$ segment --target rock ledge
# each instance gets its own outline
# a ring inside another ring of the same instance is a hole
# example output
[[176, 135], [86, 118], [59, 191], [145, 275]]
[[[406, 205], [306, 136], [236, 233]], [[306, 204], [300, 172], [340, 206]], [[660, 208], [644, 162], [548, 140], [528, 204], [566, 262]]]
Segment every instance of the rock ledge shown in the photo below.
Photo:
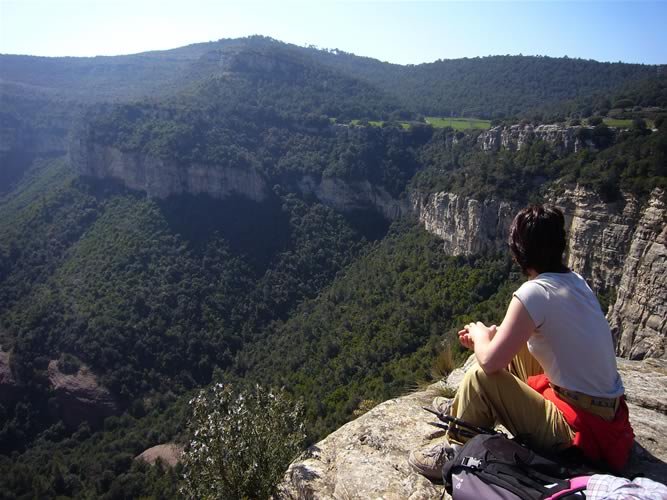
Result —
[[[295, 498], [336, 499], [408, 499], [413, 500], [439, 498], [444, 487], [432, 483], [412, 470], [407, 462], [408, 453], [442, 434], [437, 429], [429, 425], [430, 417], [421, 407], [430, 405], [432, 398], [446, 388], [457, 388], [465, 368], [453, 371], [447, 380], [432, 385], [428, 389], [384, 402], [360, 417], [346, 424], [309, 449], [305, 456], [290, 466], [283, 486], [287, 495]], [[638, 440], [626, 474], [632, 476], [641, 474], [664, 483], [667, 479], [667, 365], [664, 360], [631, 361], [619, 359], [619, 367], [626, 389], [631, 419]]]

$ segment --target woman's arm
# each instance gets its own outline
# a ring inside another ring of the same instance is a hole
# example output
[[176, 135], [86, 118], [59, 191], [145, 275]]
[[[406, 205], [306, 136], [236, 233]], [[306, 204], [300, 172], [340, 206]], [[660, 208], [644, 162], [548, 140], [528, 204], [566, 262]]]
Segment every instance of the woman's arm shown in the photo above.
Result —
[[487, 327], [481, 322], [467, 324], [459, 335], [462, 344], [468, 347], [472, 344], [477, 360], [484, 372], [490, 374], [501, 370], [507, 367], [512, 359], [526, 343], [535, 329], [535, 324], [523, 305], [517, 298], [513, 297], [510, 303], [504, 319], [499, 328]]

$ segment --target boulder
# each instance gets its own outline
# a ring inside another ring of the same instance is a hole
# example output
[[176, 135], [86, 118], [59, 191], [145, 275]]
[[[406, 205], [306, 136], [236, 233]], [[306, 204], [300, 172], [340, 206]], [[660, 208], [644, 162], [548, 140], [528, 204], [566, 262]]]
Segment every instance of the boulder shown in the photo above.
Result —
[[[433, 421], [421, 406], [429, 406], [435, 394], [458, 387], [466, 368], [472, 363], [472, 356], [464, 367], [453, 371], [446, 380], [432, 385], [424, 390], [384, 402], [358, 418], [346, 424], [309, 449], [305, 455], [290, 466], [283, 485], [286, 496], [300, 498], [331, 499], [438, 499], [444, 487], [432, 483], [412, 470], [406, 461], [411, 450], [421, 447], [443, 433], [427, 423]], [[667, 415], [667, 362], [660, 360], [633, 361], [619, 360], [619, 368], [625, 384], [631, 418], [636, 435], [636, 445], [626, 473], [631, 476], [641, 474], [661, 482], [667, 480]]]
[[174, 467], [180, 462], [182, 454], [184, 450], [183, 446], [173, 443], [167, 443], [154, 446], [145, 450], [135, 458], [135, 460], [142, 461], [152, 465], [156, 464], [159, 460], [163, 465], [170, 467]]

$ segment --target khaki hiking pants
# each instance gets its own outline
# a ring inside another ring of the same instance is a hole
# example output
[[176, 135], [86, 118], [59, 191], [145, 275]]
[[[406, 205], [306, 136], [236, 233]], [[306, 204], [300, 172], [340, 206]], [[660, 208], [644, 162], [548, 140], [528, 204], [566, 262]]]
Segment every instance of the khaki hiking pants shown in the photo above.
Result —
[[[521, 438], [523, 442], [532, 448], [545, 451], [555, 451], [569, 447], [575, 434], [555, 405], [544, 398], [525, 383], [529, 376], [544, 373], [542, 368], [525, 345], [520, 352], [515, 356], [507, 369], [490, 375], [485, 373], [476, 363], [468, 370], [455, 396], [450, 415], [477, 426], [488, 427], [501, 424], [515, 436]], [[449, 439], [456, 442], [464, 442], [468, 439], [456, 437], [455, 430]]]

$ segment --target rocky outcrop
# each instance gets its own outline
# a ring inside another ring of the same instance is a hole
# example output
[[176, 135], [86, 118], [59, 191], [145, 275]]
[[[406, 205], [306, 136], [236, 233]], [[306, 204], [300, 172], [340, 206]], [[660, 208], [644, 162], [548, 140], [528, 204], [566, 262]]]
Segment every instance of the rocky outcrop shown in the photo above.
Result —
[[[222, 200], [234, 194], [259, 202], [270, 195], [269, 181], [258, 171], [250, 165], [236, 166], [193, 163], [184, 165], [177, 162], [130, 151], [123, 151], [117, 148], [78, 141], [74, 141], [69, 153], [72, 163], [81, 175], [103, 179], [114, 179], [122, 182], [128, 188], [145, 192], [152, 197], [161, 198], [186, 193], [195, 195], [203, 193]], [[369, 181], [348, 181], [332, 177], [318, 177], [307, 175], [295, 180], [291, 179], [284, 181], [293, 189], [305, 195], [315, 197], [322, 203], [343, 212], [372, 209], [378, 212], [388, 219], [394, 219], [409, 212], [408, 201], [392, 197], [384, 188], [372, 185]]]
[[[430, 405], [433, 396], [442, 391], [443, 387], [457, 387], [465, 370], [457, 369], [444, 382], [435, 384], [428, 389], [382, 403], [357, 419], [345, 425], [309, 449], [306, 456], [295, 462], [289, 467], [284, 485], [287, 495], [296, 498], [333, 499], [426, 499], [439, 498], [444, 487], [432, 483], [412, 470], [407, 462], [408, 452], [427, 444], [442, 432], [429, 425], [430, 417], [421, 407]], [[628, 396], [631, 419], [636, 435], [637, 444], [626, 472], [630, 475], [642, 474], [662, 482], [667, 481], [667, 442], [663, 439], [667, 432], [667, 415], [665, 409], [667, 402], [667, 362], [655, 360], [643, 362], [619, 360], [621, 372]]]
[[522, 125], [518, 124], [510, 126], [497, 126], [480, 134], [477, 140], [479, 146], [486, 151], [497, 151], [501, 149], [516, 151], [523, 149], [534, 141], [539, 140], [546, 142], [553, 146], [556, 152], [561, 155], [573, 152], [577, 152], [583, 148], [593, 148], [595, 144], [589, 139], [584, 139], [585, 134], [581, 133], [582, 129], [589, 131], [590, 127], [572, 126], [565, 126], [554, 124], [539, 125], [535, 126], [530, 124]]
[[634, 196], [627, 195], [620, 201], [609, 203], [602, 201], [599, 196], [589, 190], [576, 187], [556, 196], [552, 195], [550, 201], [561, 208], [565, 214], [568, 237], [568, 245], [567, 266], [584, 276], [595, 291], [605, 291], [618, 286], [621, 279], [624, 262], [632, 241], [634, 230], [640, 215], [640, 206]]
[[420, 500], [439, 498], [443, 488], [433, 484], [426, 478], [413, 472], [407, 461], [408, 453], [413, 449], [427, 442], [428, 438], [437, 436], [439, 431], [428, 424], [426, 413], [421, 407], [429, 404], [437, 392], [433, 390], [416, 393], [382, 403], [367, 413], [342, 427], [309, 449], [305, 458], [292, 464], [287, 473], [286, 488], [293, 498], [334, 499], [365, 499], [369, 498], [395, 500], [403, 499]]
[[63, 421], [68, 428], [77, 428], [81, 422], [86, 421], [94, 427], [100, 426], [105, 418], [119, 413], [119, 406], [109, 391], [99, 384], [94, 374], [85, 366], [80, 367], [76, 373], [70, 374], [63, 373], [59, 368], [57, 360], [51, 360], [48, 366], [48, 378], [55, 395], [57, 404], [51, 408]]
[[634, 359], [649, 357], [658, 357], [665, 358], [667, 354], [666, 342], [667, 326], [667, 204], [664, 191], [655, 191], [636, 228], [624, 265], [617, 293], [617, 299], [609, 316], [610, 325], [617, 341], [619, 354]]
[[174, 160], [168, 160], [112, 147], [79, 141], [73, 141], [73, 146], [70, 150], [70, 157], [73, 164], [80, 174], [97, 178], [107, 178], [119, 180], [130, 189], [145, 191], [150, 197], [164, 198], [170, 195], [185, 193], [194, 194], [205, 193], [218, 198], [224, 198], [232, 194], [239, 194], [255, 201], [261, 201], [267, 196], [268, 188], [262, 175], [255, 169], [250, 166], [239, 167], [208, 165], [195, 163], [183, 165]]
[[[66, 426], [71, 429], [75, 429], [83, 422], [87, 422], [94, 428], [100, 426], [106, 417], [119, 414], [120, 409], [118, 403], [108, 390], [99, 384], [96, 377], [85, 365], [80, 367], [75, 373], [63, 373], [59, 368], [57, 360], [51, 360], [48, 365], [47, 373], [49, 385], [55, 397], [53, 403], [49, 401], [49, 409], [53, 417], [62, 419]], [[0, 405], [12, 405], [21, 395], [21, 387], [13, 376], [10, 365], [10, 352], [0, 351]]]
[[167, 443], [165, 444], [157, 445], [147, 449], [137, 456], [134, 460], [143, 461], [151, 465], [153, 465], [159, 462], [169, 467], [174, 467], [180, 462], [183, 451], [183, 446], [173, 443]]
[[395, 199], [382, 187], [375, 186], [367, 181], [355, 181], [349, 182], [335, 177], [325, 177], [319, 180], [312, 176], [305, 176], [297, 182], [296, 189], [303, 194], [315, 196], [321, 203], [343, 212], [350, 212], [356, 210], [373, 209], [380, 213], [387, 219], [392, 220], [409, 213], [409, 204], [407, 200]]
[[507, 233], [516, 209], [514, 205], [507, 202], [490, 199], [483, 201], [468, 198], [451, 193], [442, 192], [425, 195], [413, 194], [411, 201], [412, 209], [425, 229], [443, 240], [445, 253], [452, 255], [468, 255], [480, 253], [496, 252], [506, 248]]
[[[586, 278], [594, 291], [606, 293], [611, 296], [615, 290], [618, 298], [607, 313], [617, 342], [618, 354], [636, 359], [646, 357], [666, 357], [665, 338], [667, 334], [667, 260], [666, 238], [667, 224], [667, 205], [664, 191], [655, 190], [646, 204], [640, 204], [635, 197], [628, 195], [616, 202], [605, 202], [594, 192], [578, 187], [557, 193], [553, 192], [548, 196], [549, 201], [564, 209], [568, 234], [567, 265]], [[427, 194], [413, 193], [411, 200], [412, 209], [425, 229], [443, 239], [443, 250], [450, 255], [469, 255], [478, 253], [506, 251], [509, 227], [519, 205], [492, 199], [480, 201], [445, 192]]]

